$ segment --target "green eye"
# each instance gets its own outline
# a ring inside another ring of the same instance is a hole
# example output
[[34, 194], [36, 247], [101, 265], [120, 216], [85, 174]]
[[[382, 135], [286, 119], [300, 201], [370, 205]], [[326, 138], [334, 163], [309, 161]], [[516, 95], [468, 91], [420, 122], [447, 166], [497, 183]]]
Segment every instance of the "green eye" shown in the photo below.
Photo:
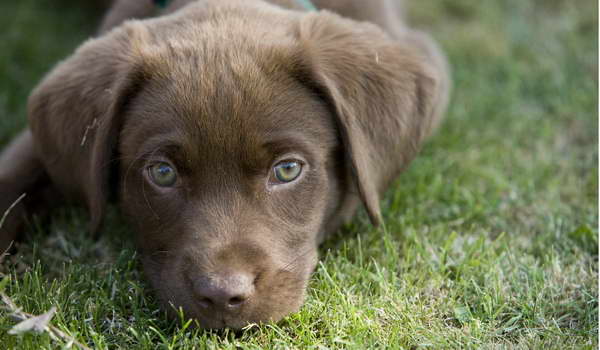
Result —
[[173, 167], [168, 163], [164, 162], [160, 162], [154, 164], [148, 168], [149, 173], [150, 177], [155, 184], [161, 187], [170, 187], [174, 185], [176, 181], [177, 177], [176, 173]]
[[277, 180], [282, 183], [287, 183], [292, 181], [296, 179], [300, 174], [302, 169], [302, 165], [298, 162], [294, 161], [284, 161], [277, 164], [274, 168], [274, 173]]

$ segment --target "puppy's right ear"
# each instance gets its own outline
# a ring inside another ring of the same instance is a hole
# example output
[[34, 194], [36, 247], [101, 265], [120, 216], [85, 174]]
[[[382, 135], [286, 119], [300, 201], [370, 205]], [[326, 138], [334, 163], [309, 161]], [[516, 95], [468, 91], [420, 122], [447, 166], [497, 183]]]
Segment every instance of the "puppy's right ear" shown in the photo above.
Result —
[[97, 232], [102, 221], [110, 189], [109, 181], [118, 164], [115, 152], [124, 115], [131, 100], [140, 89], [146, 77], [140, 51], [150, 34], [141, 22], [132, 21], [100, 38], [88, 40], [75, 53], [52, 70], [33, 92], [29, 99], [28, 109], [29, 121], [37, 153], [52, 181], [69, 198], [85, 202], [91, 214], [91, 231]]

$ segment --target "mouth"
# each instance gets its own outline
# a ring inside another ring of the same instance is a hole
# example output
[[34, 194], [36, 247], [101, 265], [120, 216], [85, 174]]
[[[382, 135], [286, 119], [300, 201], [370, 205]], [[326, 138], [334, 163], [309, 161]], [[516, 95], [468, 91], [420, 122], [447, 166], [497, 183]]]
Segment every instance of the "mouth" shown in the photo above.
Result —
[[[242, 331], [251, 324], [261, 324], [266, 322], [277, 321], [267, 317], [263, 319], [248, 312], [235, 313], [213, 312], [206, 310], [201, 307], [188, 305], [188, 307], [181, 306], [175, 307], [175, 303], [162, 301], [163, 308], [167, 308], [166, 304], [168, 304], [167, 314], [171, 320], [192, 320], [191, 326], [208, 330], [221, 330], [228, 329], [234, 331]], [[182, 314], [180, 310], [183, 310], [183, 316]]]

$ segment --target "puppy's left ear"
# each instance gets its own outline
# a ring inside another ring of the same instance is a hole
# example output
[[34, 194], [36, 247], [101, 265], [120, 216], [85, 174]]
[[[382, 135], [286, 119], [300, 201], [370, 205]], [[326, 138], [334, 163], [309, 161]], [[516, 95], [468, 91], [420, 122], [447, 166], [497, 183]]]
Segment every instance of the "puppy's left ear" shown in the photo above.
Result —
[[301, 66], [305, 66], [308, 83], [327, 100], [335, 115], [348, 160], [348, 170], [355, 183], [372, 222], [377, 226], [381, 221], [379, 198], [389, 184], [408, 164], [420, 149], [422, 143], [439, 122], [447, 104], [449, 83], [445, 60], [433, 42], [423, 34], [406, 30], [394, 39], [374, 25], [345, 19], [336, 15], [322, 11], [306, 15], [301, 21], [299, 35], [302, 61]]

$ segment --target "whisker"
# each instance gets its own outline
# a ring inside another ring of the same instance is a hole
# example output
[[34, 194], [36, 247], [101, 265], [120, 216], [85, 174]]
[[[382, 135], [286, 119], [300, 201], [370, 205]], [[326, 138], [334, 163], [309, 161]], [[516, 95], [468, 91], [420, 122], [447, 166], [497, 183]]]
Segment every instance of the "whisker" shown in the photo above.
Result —
[[158, 215], [154, 210], [146, 194], [145, 187], [145, 182], [142, 182], [142, 193], [146, 203], [148, 207], [156, 218], [156, 219], [160, 221], [160, 217]]
[[[124, 194], [127, 193], [127, 179], [131, 170], [136, 163], [137, 162], [140, 160], [150, 160], [150, 158], [142, 158], [146, 155], [144, 154], [142, 154], [134, 159], [131, 163], [126, 171], [124, 176], [123, 179], [123, 192]], [[127, 159], [124, 157], [120, 158], [123, 159]]]
[[[311, 252], [313, 250], [310, 247], [307, 249], [302, 253], [298, 255], [294, 258], [286, 265], [281, 269], [288, 272], [293, 272], [296, 266], [293, 266], [293, 264], [295, 264], [299, 262], [299, 259], [305, 256]], [[291, 270], [290, 267], [290, 266], [292, 266]]]

